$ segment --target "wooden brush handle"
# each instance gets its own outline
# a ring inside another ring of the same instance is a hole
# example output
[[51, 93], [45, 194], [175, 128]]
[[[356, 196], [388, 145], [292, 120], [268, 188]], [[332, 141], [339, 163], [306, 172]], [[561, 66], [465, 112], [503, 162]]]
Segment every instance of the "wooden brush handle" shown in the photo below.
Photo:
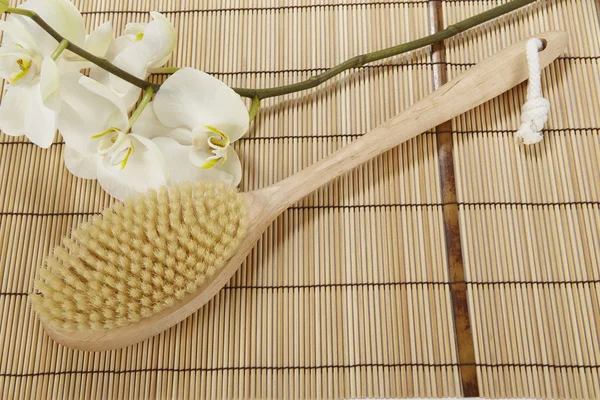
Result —
[[[277, 212], [284, 210], [315, 190], [378, 155], [495, 97], [528, 79], [528, 68], [525, 50], [527, 40], [523, 40], [499, 52], [473, 67], [399, 114], [338, 151], [288, 178], [272, 186], [272, 197], [270, 203], [279, 208]], [[540, 65], [542, 69], [552, 62], [565, 48], [569, 36], [563, 32], [548, 32], [534, 36], [543, 40], [545, 48], [540, 51]]]

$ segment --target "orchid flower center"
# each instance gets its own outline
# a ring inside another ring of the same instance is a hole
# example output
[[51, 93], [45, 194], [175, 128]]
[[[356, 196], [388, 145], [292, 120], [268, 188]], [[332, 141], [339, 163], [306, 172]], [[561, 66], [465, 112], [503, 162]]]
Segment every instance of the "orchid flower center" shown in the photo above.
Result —
[[227, 159], [228, 150], [231, 143], [229, 136], [217, 128], [208, 125], [204, 127], [211, 132], [207, 135], [196, 135], [193, 140], [193, 146], [195, 150], [205, 151], [213, 155], [206, 158], [205, 162], [198, 167], [208, 169], [213, 167], [219, 163], [223, 164]]
[[33, 60], [33, 55], [21, 46], [13, 44], [3, 45], [0, 49], [0, 69], [2, 72], [2, 77], [6, 79], [9, 83], [14, 84], [22, 80], [29, 80], [27, 79], [22, 79], [28, 76], [31, 80], [37, 73], [36, 65]]
[[98, 154], [107, 159], [112, 166], [117, 167], [122, 170], [126, 166], [130, 156], [134, 150], [134, 147], [132, 141], [127, 134], [116, 128], [110, 128], [110, 129], [97, 135], [92, 136], [92, 139], [102, 139], [98, 146]]
[[129, 37], [133, 42], [137, 42], [141, 41], [144, 37], [147, 24], [143, 23], [128, 23], [125, 30], [125, 35]]
[[26, 59], [21, 58], [17, 59], [16, 63], [20, 71], [16, 72], [11, 75], [11, 80], [10, 78], [11, 83], [16, 83], [28, 73], [31, 65], [31, 59]]

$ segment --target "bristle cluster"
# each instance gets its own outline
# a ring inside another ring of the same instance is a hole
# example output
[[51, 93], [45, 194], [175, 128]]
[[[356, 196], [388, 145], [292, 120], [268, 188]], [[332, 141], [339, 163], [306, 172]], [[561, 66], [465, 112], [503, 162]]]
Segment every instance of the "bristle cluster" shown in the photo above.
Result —
[[209, 277], [225, 265], [245, 233], [248, 225], [248, 204], [237, 191], [217, 183], [201, 182], [152, 191], [116, 205], [77, 228], [45, 261], [34, 286], [39, 293], [31, 295], [33, 306], [43, 321], [56, 327], [72, 330], [95, 330], [119, 327], [146, 318], [171, 306], [178, 300], [197, 289]]

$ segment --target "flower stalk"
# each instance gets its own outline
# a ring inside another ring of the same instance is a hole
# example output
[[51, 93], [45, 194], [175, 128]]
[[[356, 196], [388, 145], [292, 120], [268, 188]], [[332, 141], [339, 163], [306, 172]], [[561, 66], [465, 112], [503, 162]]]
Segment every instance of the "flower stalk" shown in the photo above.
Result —
[[56, 50], [55, 50], [51, 56], [51, 57], [53, 60], [57, 60], [63, 52], [68, 46], [69, 45], [69, 41], [65, 39], [63, 39], [59, 44]]
[[139, 105], [129, 120], [129, 129], [131, 129], [142, 113], [148, 104], [151, 100], [153, 95], [154, 95], [154, 90], [152, 87], [148, 87], [145, 91], [144, 95]]
[[258, 97], [254, 97], [252, 101], [251, 107], [249, 111], [249, 121], [252, 122], [256, 116], [258, 112], [260, 107], [261, 101]]
[[4, 13], [5, 12], [9, 9], [9, 0], [0, 0], [0, 14]]
[[178, 67], [162, 67], [158, 68], [151, 69], [148, 71], [152, 74], [172, 74], [180, 70], [182, 68]]
[[[239, 88], [233, 88], [240, 96], [250, 98], [259, 100], [302, 91], [316, 87], [349, 69], [360, 67], [367, 64], [429, 46], [450, 38], [460, 33], [504, 15], [530, 4], [539, 0], [513, 0], [449, 26], [443, 30], [419, 39], [392, 47], [354, 57], [320, 74], [315, 75], [304, 81], [278, 87], [261, 89]], [[146, 81], [136, 77], [117, 67], [105, 59], [98, 57], [71, 43], [67, 42], [66, 49], [93, 63], [99, 67], [120, 78], [144, 90], [151, 88], [155, 92], [159, 90], [160, 85]], [[66, 39], [50, 26], [35, 12], [19, 8], [8, 8], [6, 12], [25, 16], [30, 18], [60, 43]], [[173, 67], [154, 69], [152, 73], [173, 73], [180, 69]]]

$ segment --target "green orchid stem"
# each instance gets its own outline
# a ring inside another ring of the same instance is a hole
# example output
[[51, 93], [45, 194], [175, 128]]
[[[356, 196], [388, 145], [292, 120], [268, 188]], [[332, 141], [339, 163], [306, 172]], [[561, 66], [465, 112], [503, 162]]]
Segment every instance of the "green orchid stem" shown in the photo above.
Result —
[[[76, 45], [72, 43], [68, 42], [66, 49], [91, 62], [110, 73], [140, 88], [145, 89], [152, 87], [154, 91], [158, 90], [160, 86], [146, 81], [136, 77], [110, 63], [108, 60], [96, 56]], [[6, 12], [27, 17], [31, 19], [39, 26], [54, 38], [57, 42], [61, 43], [66, 39], [50, 26], [36, 13], [26, 9], [9, 7]]]
[[[419, 39], [385, 49], [357, 56], [347, 60], [342, 63], [304, 81], [288, 85], [273, 88], [259, 89], [233, 88], [240, 96], [258, 100], [302, 91], [316, 87], [347, 70], [353, 68], [357, 68], [373, 62], [405, 53], [437, 43], [450, 38], [460, 33], [504, 15], [530, 4], [539, 0], [513, 0], [449, 26], [443, 30]], [[148, 82], [136, 77], [117, 67], [105, 59], [96, 56], [69, 42], [67, 49], [100, 67], [112, 74], [132, 84], [145, 90], [151, 87], [155, 92], [159, 90], [160, 85]], [[18, 8], [8, 8], [7, 12], [29, 17], [60, 43], [65, 39], [42, 19], [39, 15], [32, 11]], [[158, 73], [170, 73], [179, 69], [170, 67], [162, 70]]]
[[57, 60], [58, 58], [68, 46], [70, 42], [65, 39], [63, 39], [59, 44], [59, 45], [56, 49], [51, 56], [51, 57], [53, 60]]
[[[363, 66], [370, 63], [402, 54], [441, 42], [467, 30], [487, 22], [535, 2], [539, 0], [513, 0], [452, 25], [443, 30], [422, 38], [409, 42], [374, 52], [356, 56], [320, 74], [311, 77], [305, 81], [273, 88], [259, 89], [233, 88], [240, 96], [259, 100], [293, 93], [310, 89], [316, 87], [349, 69]], [[170, 73], [175, 72], [179, 69], [175, 67], [153, 70], [152, 73]]]
[[255, 118], [258, 112], [260, 107], [261, 101], [258, 97], [254, 97], [252, 101], [251, 107], [249, 111], [249, 121], [252, 122]]
[[142, 113], [151, 100], [154, 93], [154, 89], [152, 87], [148, 87], [145, 92], [143, 97], [139, 105], [135, 111], [132, 115], [129, 121], [129, 129], [131, 129]]
[[513, 0], [449, 26], [445, 29], [428, 36], [409, 42], [374, 52], [356, 56], [347, 60], [342, 63], [304, 81], [284, 86], [262, 89], [233, 88], [238, 94], [244, 97], [263, 99], [302, 91], [316, 87], [330, 79], [349, 69], [360, 67], [366, 64], [405, 53], [441, 42], [467, 30], [537, 1], [538, 0]]

